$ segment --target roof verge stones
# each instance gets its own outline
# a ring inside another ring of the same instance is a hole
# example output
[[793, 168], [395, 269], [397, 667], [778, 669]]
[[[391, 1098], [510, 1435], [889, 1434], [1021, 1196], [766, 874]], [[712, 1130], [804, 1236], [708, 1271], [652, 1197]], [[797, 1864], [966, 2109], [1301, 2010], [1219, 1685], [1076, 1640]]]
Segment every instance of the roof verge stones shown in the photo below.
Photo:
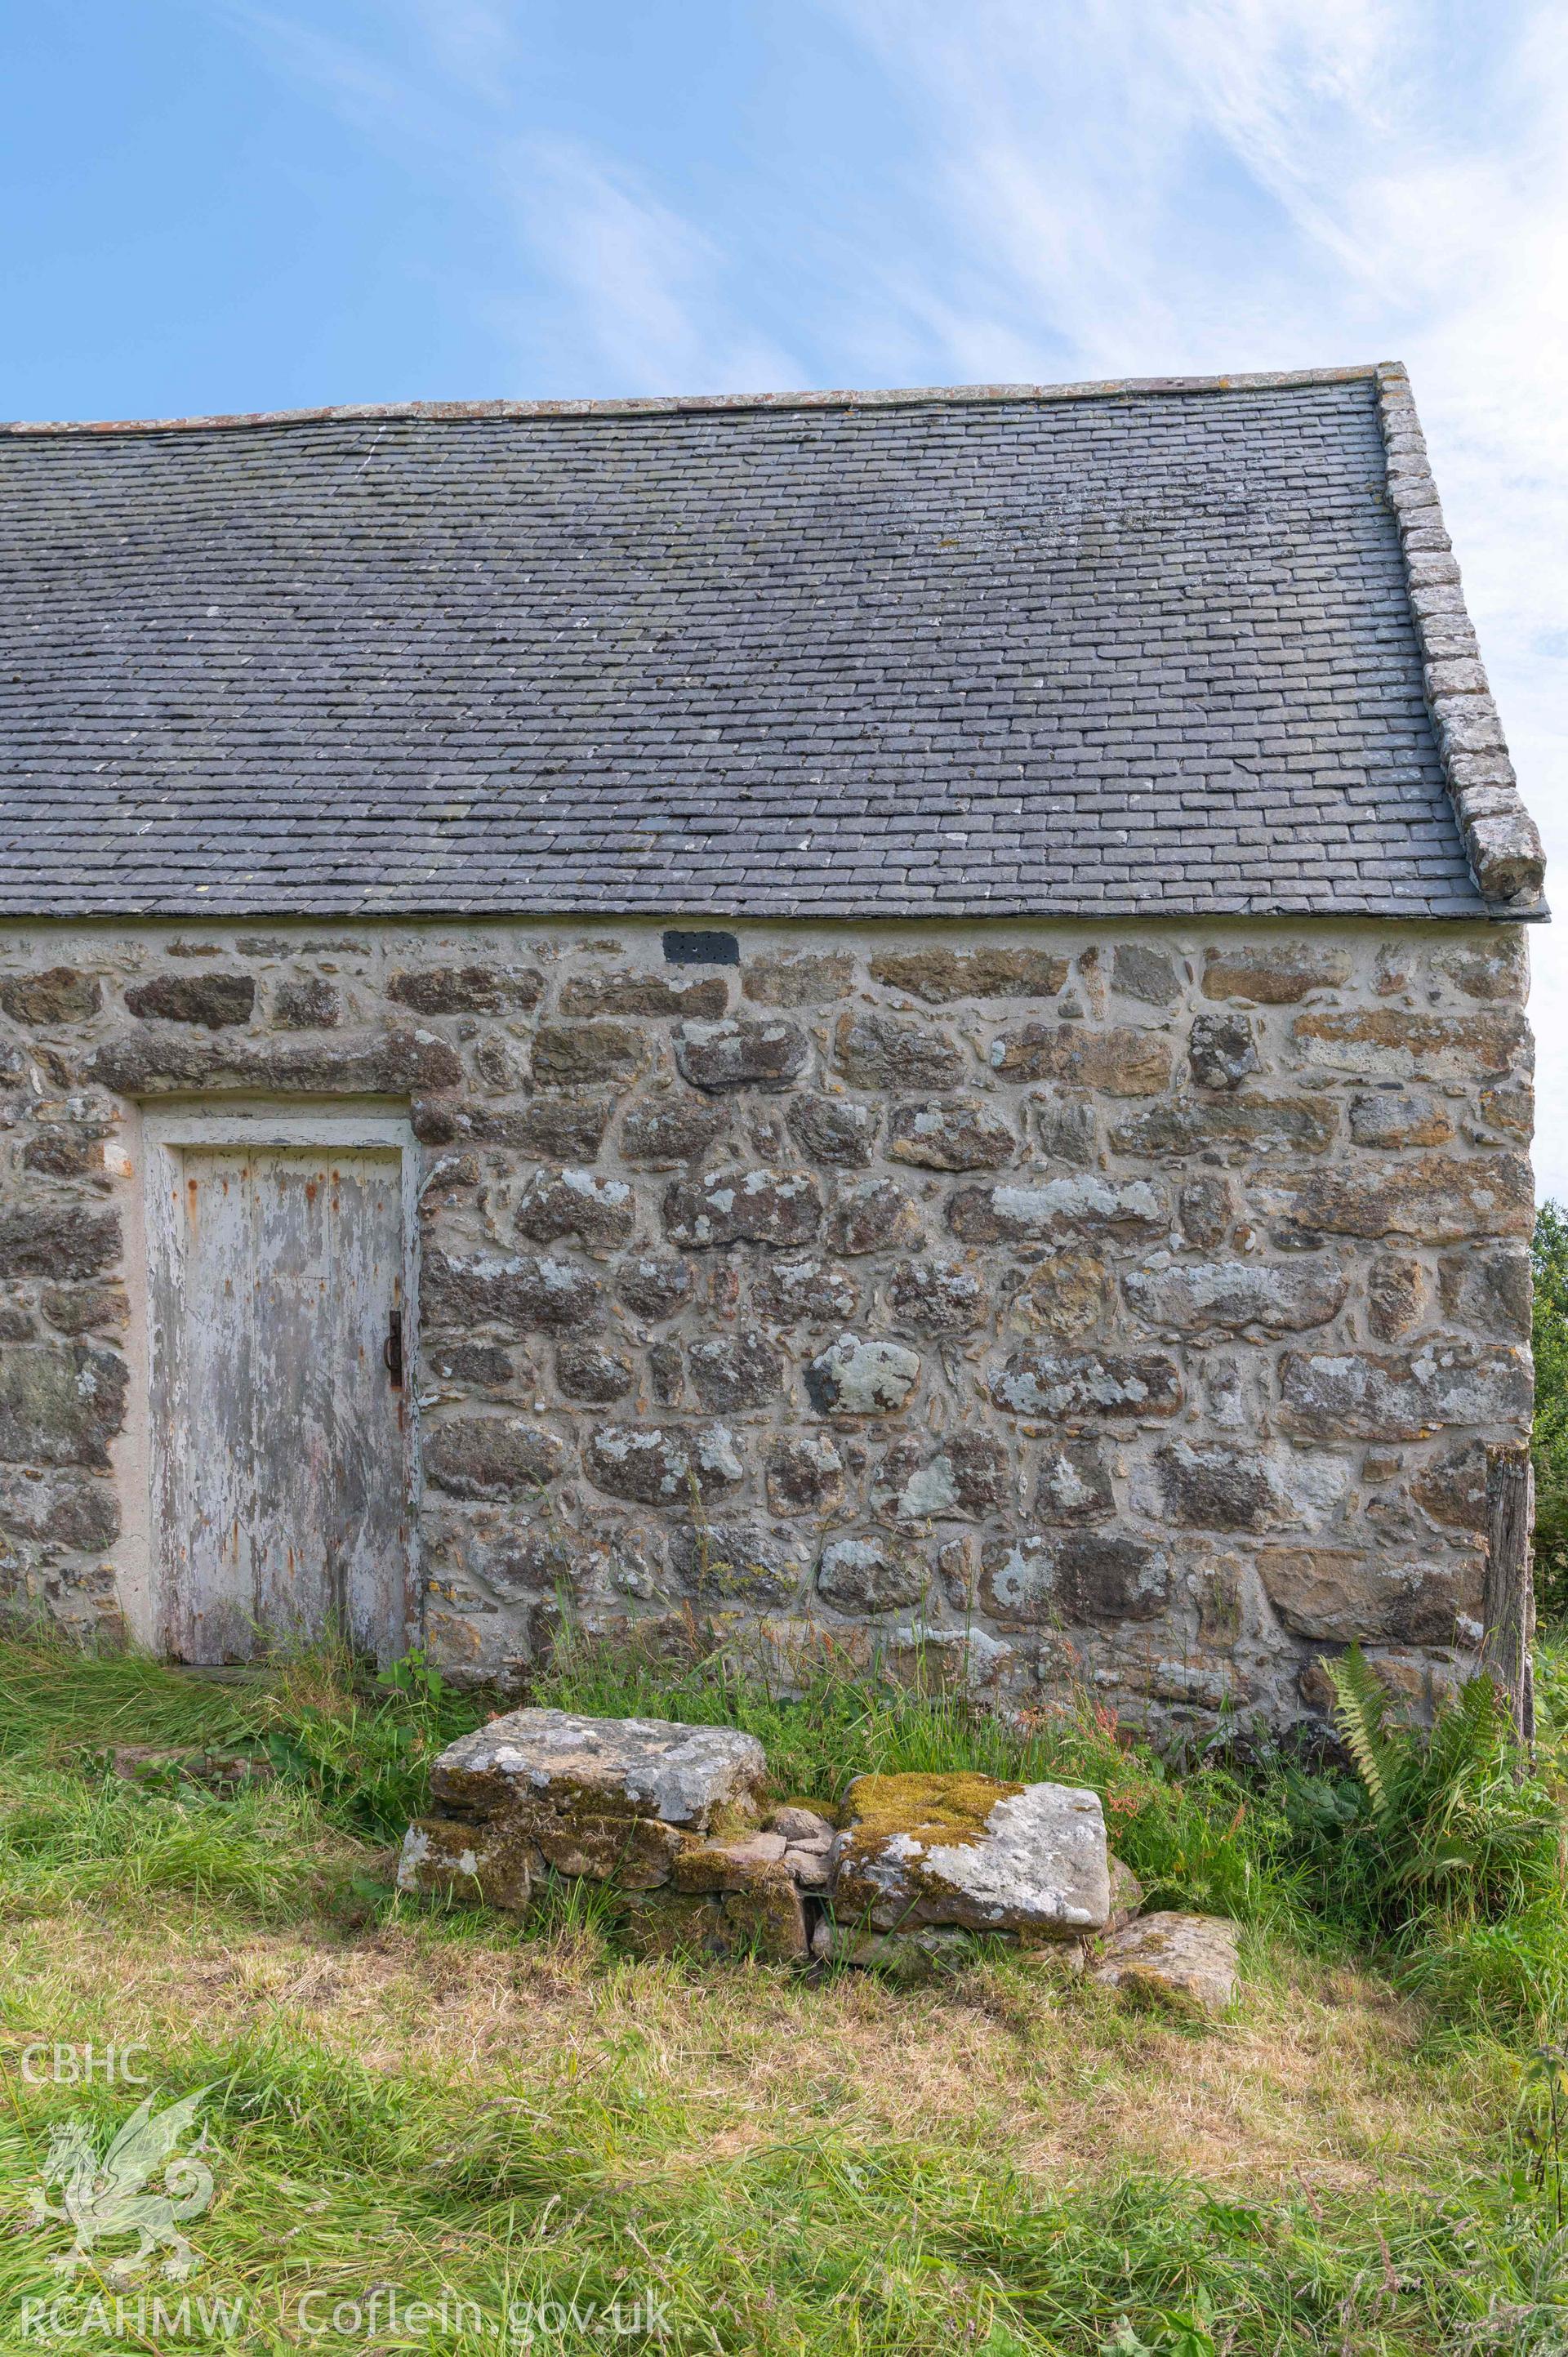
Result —
[[1387, 487], [1405, 556], [1411, 605], [1423, 655], [1425, 693], [1473, 876], [1493, 915], [1528, 919], [1543, 916], [1544, 851], [1539, 833], [1522, 802], [1474, 630], [1464, 604], [1459, 570], [1444, 524], [1407, 374], [1399, 363], [1384, 363], [1379, 367], [1380, 413], [1387, 457]]

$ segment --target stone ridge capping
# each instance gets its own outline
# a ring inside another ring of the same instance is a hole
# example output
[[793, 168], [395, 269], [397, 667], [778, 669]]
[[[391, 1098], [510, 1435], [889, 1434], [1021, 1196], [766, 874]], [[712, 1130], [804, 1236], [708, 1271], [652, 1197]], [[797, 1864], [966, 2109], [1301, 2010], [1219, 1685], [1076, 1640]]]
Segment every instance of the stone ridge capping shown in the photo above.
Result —
[[1544, 920], [1549, 913], [1543, 892], [1545, 861], [1541, 838], [1523, 802], [1464, 597], [1406, 371], [1402, 363], [1378, 365], [1379, 411], [1387, 457], [1387, 487], [1404, 555], [1411, 608], [1422, 652], [1425, 696], [1470, 866], [1489, 914], [1499, 920]]
[[1382, 379], [1391, 364], [1357, 364], [1343, 367], [1205, 376], [1088, 381], [1060, 384], [1002, 383], [894, 389], [805, 391], [752, 394], [650, 396], [552, 401], [420, 402], [356, 404], [267, 412], [133, 420], [85, 421], [0, 421], [0, 436], [38, 436], [173, 432], [341, 422], [580, 419], [779, 410], [938, 407], [1203, 393], [1248, 393]]

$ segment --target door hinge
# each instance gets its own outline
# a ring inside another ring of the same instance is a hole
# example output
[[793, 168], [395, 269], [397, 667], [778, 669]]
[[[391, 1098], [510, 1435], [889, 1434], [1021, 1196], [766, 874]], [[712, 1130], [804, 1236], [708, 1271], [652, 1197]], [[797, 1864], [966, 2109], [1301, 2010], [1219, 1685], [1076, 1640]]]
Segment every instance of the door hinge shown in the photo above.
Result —
[[403, 1322], [402, 1309], [394, 1308], [389, 1312], [388, 1331], [383, 1349], [383, 1357], [392, 1389], [403, 1388], [404, 1372], [403, 1350]]

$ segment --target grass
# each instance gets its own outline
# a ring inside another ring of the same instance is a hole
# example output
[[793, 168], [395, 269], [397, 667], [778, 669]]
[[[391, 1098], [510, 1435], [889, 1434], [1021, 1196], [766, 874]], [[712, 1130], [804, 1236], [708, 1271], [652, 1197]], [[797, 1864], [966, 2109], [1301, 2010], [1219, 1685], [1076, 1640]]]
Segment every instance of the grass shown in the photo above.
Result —
[[[1560, 2352], [1568, 2345], [1568, 2238], [1558, 2231], [1550, 2156], [1522, 2139], [1541, 2104], [1523, 2081], [1527, 2046], [1550, 2029], [1555, 1983], [1520, 1960], [1563, 1951], [1557, 1914], [1466, 1926], [1419, 1900], [1404, 1945], [1379, 1928], [1344, 1861], [1375, 1838], [1349, 1780], [1214, 1767], [1178, 1776], [1089, 1710], [1010, 1729], [943, 1697], [908, 1696], [828, 1674], [794, 1704], [711, 1663], [683, 1672], [567, 1653], [539, 1699], [750, 1725], [767, 1744], [782, 1793], [833, 1803], [853, 1772], [943, 1768], [1070, 1776], [1103, 1792], [1117, 1846], [1159, 1898], [1232, 1914], [1243, 1924], [1249, 1997], [1235, 2019], [1198, 2031], [1143, 2015], [1037, 1963], [984, 1954], [942, 1987], [899, 1991], [864, 1975], [812, 1978], [746, 1964], [691, 1974], [621, 1955], [602, 1900], [564, 1889], [523, 1928], [474, 1912], [410, 1910], [390, 1893], [390, 1850], [439, 1745], [484, 1713], [419, 1670], [364, 1690], [332, 1661], [301, 1661], [267, 1678], [209, 1683], [127, 1657], [87, 1659], [40, 1641], [0, 1647], [0, 2179], [10, 2232], [0, 2239], [0, 2348], [25, 2347], [22, 2303], [70, 2296], [55, 2348], [635, 2349], [896, 2357], [941, 2351], [1212, 2357], [1214, 2352]], [[33, 2048], [144, 2044], [162, 2099], [203, 2086], [216, 2197], [191, 2232], [204, 2265], [188, 2287], [149, 2276], [124, 2294], [53, 2268], [70, 2234], [28, 2215], [52, 2126], [86, 2115], [102, 2148], [141, 2090], [55, 2083]], [[176, 1778], [143, 1789], [106, 1770], [119, 1742], [252, 1751], [275, 1772], [223, 1798]], [[134, 2301], [206, 2298], [182, 2334]], [[1514, 1944], [1477, 2005], [1477, 1942]], [[1550, 1711], [1562, 1674], [1549, 1660], [1541, 1683]], [[230, 2330], [209, 2305], [244, 2302]]]
[[[663, 1967], [634, 1967], [570, 1937], [499, 1943], [476, 1924], [260, 1933], [237, 1960], [231, 1927], [177, 1909], [113, 1956], [81, 1932], [9, 1959], [16, 2055], [27, 2032], [146, 2039], [170, 2088], [219, 2083], [209, 2108], [220, 2197], [199, 2235], [206, 2293], [248, 2297], [257, 2346], [284, 2345], [306, 2289], [364, 2303], [378, 2281], [434, 2299], [445, 2284], [494, 2314], [510, 2299], [605, 2300], [618, 2281], [653, 2286], [671, 2312], [671, 2348], [920, 2352], [948, 2346], [1099, 2351], [1126, 2318], [1148, 2347], [1181, 2350], [1179, 2316], [1236, 2349], [1444, 2348], [1497, 2298], [1558, 2298], [1557, 2260], [1539, 2209], [1475, 2163], [1507, 2102], [1507, 2078], [1423, 2061], [1410, 2019], [1369, 1986], [1306, 1979], [1267, 1992], [1250, 2027], [1198, 2039], [1042, 1978], [984, 1967], [945, 1994], [900, 1995], [858, 1978], [816, 1986], [751, 1970], [693, 1983]], [[16, 2105], [0, 2160], [18, 2190], [35, 2176], [48, 2123], [88, 2101], [106, 2136], [127, 2100], [25, 2084], [13, 2068]], [[0, 2256], [0, 2316], [50, 2290], [47, 2243], [28, 2234]]]
[[1542, 1618], [1561, 1621], [1568, 1615], [1568, 1207], [1549, 1200], [1540, 1208], [1532, 1241], [1532, 1355], [1536, 1383], [1531, 1448], [1535, 1469], [1536, 1512], [1532, 1543], [1532, 1561], [1537, 1597]]

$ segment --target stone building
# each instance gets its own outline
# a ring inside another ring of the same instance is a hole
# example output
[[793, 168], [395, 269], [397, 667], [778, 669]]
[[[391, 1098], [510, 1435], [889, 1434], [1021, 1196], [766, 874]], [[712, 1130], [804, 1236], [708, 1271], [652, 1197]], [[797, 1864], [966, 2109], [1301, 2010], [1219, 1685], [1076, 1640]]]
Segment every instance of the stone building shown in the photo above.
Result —
[[1541, 845], [1517, 797], [1402, 371], [1390, 366], [1262, 379], [704, 401], [405, 408], [0, 433], [5, 527], [0, 633], [0, 1567], [13, 1601], [210, 1663], [339, 1618], [383, 1657], [418, 1641], [457, 1673], [517, 1680], [562, 1623], [720, 1634], [783, 1659], [828, 1632], [848, 1656], [947, 1663], [982, 1690], [1029, 1700], [1078, 1679], [1116, 1709], [1176, 1723], [1230, 1706], [1283, 1724], [1322, 1706], [1320, 1657], [1359, 1638], [1416, 1699], [1464, 1670], [1480, 1640], [1488, 1451], [1527, 1432], [1531, 1105], [1524, 923], [1543, 916]]

